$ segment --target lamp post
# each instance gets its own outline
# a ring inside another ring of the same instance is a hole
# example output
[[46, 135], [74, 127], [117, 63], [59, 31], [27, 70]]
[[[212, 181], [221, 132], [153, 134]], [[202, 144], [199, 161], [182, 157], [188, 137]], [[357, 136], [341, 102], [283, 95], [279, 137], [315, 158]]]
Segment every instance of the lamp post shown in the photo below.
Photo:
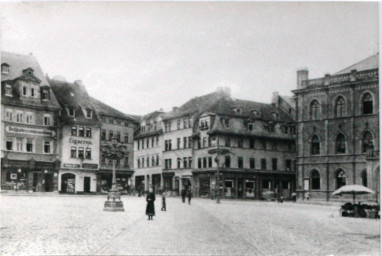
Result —
[[118, 143], [115, 137], [113, 137], [112, 140], [111, 144], [106, 145], [102, 147], [102, 154], [107, 158], [112, 160], [113, 162], [112, 175], [112, 186], [107, 197], [107, 200], [104, 205], [104, 211], [124, 211], [123, 203], [120, 199], [120, 194], [117, 187], [116, 178], [116, 161], [122, 159], [124, 156], [127, 150], [125, 146], [121, 144]]

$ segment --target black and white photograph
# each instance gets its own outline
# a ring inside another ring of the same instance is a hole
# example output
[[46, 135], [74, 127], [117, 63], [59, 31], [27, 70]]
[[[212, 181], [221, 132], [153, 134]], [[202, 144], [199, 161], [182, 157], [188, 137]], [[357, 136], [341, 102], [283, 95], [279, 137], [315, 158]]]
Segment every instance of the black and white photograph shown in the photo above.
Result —
[[284, 256], [381, 256], [380, 188], [379, 23], [380, 2], [149, 1], [1, 1], [1, 129], [0, 256], [83, 255]]

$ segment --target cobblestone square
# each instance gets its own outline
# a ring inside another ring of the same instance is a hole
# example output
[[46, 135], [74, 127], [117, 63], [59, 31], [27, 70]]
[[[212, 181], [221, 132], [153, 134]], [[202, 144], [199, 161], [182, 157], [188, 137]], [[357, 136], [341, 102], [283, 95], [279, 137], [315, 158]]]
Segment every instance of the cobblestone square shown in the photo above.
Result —
[[289, 203], [279, 204], [272, 202], [223, 200], [219, 206], [213, 200], [203, 199], [193, 199], [191, 205], [183, 204], [179, 198], [167, 198], [167, 212], [160, 211], [160, 197], [156, 202], [156, 215], [153, 221], [148, 221], [144, 214], [146, 202], [143, 197], [123, 197], [125, 212], [103, 212], [105, 196], [1, 196], [0, 255], [379, 255], [380, 247], [380, 222], [376, 220], [338, 217], [338, 206], [324, 206]]

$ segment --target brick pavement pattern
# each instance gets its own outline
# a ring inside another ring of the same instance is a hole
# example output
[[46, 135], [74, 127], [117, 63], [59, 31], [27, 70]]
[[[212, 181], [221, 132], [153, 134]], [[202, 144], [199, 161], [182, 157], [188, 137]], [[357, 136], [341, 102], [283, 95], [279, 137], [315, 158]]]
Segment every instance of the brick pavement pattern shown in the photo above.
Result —
[[223, 200], [219, 206], [213, 200], [201, 199], [193, 199], [192, 205], [183, 204], [179, 198], [167, 198], [167, 212], [160, 212], [160, 200], [156, 201], [156, 215], [153, 221], [148, 221], [144, 214], [146, 203], [143, 197], [123, 197], [125, 212], [103, 212], [104, 196], [4, 196], [0, 197], [0, 255], [380, 255], [380, 220], [339, 217], [338, 206], [328, 206], [308, 205], [289, 203], [279, 204], [271, 202]]

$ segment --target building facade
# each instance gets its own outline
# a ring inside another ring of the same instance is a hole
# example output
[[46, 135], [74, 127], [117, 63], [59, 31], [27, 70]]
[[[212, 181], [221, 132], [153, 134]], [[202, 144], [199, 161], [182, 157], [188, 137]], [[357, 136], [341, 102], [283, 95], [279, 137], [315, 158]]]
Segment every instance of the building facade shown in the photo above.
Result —
[[134, 178], [133, 182], [136, 190], [140, 192], [144, 191], [148, 191], [151, 186], [158, 194], [164, 187], [168, 190], [172, 183], [168, 183], [164, 184], [164, 179], [166, 179], [166, 174], [163, 173], [163, 122], [162, 117], [164, 113], [163, 111], [156, 111], [142, 117], [140, 126], [136, 131], [134, 137]]
[[61, 163], [58, 175], [58, 191], [64, 193], [87, 193], [96, 192], [97, 186], [97, 173], [99, 169], [100, 153], [100, 134], [101, 122], [89, 96], [82, 82], [78, 80], [72, 83], [61, 80], [51, 79], [49, 81], [60, 105], [62, 109], [60, 116], [60, 122], [61, 136], [58, 138], [61, 142]]
[[312, 198], [331, 200], [340, 200], [337, 196], [332, 197], [332, 192], [344, 185], [355, 184], [363, 185], [377, 191], [376, 199], [379, 195], [379, 98], [378, 55], [374, 55], [339, 72], [316, 79], [308, 79], [308, 70], [298, 70], [297, 75], [297, 88], [294, 92], [296, 100], [297, 132], [297, 185], [297, 192], [302, 200], [307, 194]]
[[2, 93], [1, 104], [2, 110], [1, 133], [2, 140], [1, 155], [1, 187], [3, 190], [10, 189], [47, 192], [57, 191], [58, 187], [58, 171], [60, 164], [59, 140], [57, 139], [60, 135], [58, 115], [61, 109], [50, 86], [34, 56], [30, 55], [24, 55], [2, 52], [1, 55], [2, 60], [1, 69]]
[[97, 172], [97, 192], [108, 192], [112, 185], [112, 171], [113, 163], [111, 159], [107, 159], [102, 153], [110, 144], [113, 137], [126, 148], [126, 153], [120, 160], [116, 162], [116, 180], [120, 189], [124, 190], [133, 184], [131, 178], [133, 173], [134, 163], [134, 132], [139, 125], [139, 118], [125, 114], [107, 105], [96, 99], [91, 98], [91, 101], [101, 122], [100, 143], [100, 149], [99, 168]]

